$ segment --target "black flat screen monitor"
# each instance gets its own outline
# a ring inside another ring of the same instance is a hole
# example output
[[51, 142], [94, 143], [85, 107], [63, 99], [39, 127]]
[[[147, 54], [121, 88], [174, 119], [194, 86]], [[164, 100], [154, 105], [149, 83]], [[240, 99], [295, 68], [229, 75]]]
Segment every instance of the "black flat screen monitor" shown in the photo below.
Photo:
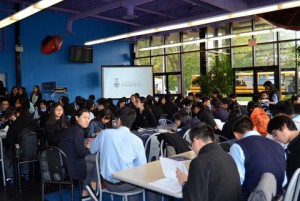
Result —
[[92, 47], [82, 46], [76, 46], [72, 45], [71, 47], [70, 45], [70, 62], [79, 63], [93, 63], [93, 49]]

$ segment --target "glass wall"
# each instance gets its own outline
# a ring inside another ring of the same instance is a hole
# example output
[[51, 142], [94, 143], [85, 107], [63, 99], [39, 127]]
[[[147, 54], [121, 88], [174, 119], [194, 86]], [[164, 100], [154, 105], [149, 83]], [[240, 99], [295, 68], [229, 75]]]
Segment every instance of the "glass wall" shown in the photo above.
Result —
[[[271, 32], [262, 34], [258, 34], [253, 31], [274, 29], [275, 27], [265, 23], [256, 19], [248, 19], [246, 20], [221, 24], [217, 27], [208, 26], [201, 31], [205, 30], [205, 38], [209, 38], [203, 46], [198, 43], [189, 44], [173, 47], [163, 48], [144, 51], [140, 51], [141, 48], [192, 41], [200, 39], [200, 32], [197, 28], [180, 32], [176, 32], [163, 36], [153, 36], [148, 39], [138, 40], [135, 45], [135, 64], [140, 65], [153, 65], [154, 69], [155, 85], [155, 94], [162, 94], [169, 93], [186, 95], [189, 91], [198, 92], [200, 89], [193, 87], [192, 80], [201, 75], [200, 72], [209, 72], [210, 68], [210, 63], [215, 61], [220, 54], [230, 55], [232, 68], [236, 69], [235, 84], [235, 92], [242, 94], [250, 94], [255, 92], [254, 87], [255, 83], [260, 86], [262, 82], [272, 78], [265, 73], [257, 74], [255, 69], [262, 69], [268, 71], [268, 68], [279, 68], [278, 81], [283, 95], [287, 95], [293, 93], [299, 93], [299, 82], [300, 76], [298, 64], [297, 55], [294, 50], [296, 46], [300, 46], [300, 33], [295, 31], [290, 31], [286, 30], [278, 32]], [[214, 37], [245, 33], [248, 33], [242, 36], [226, 39], [214, 39]], [[257, 41], [253, 44], [249, 42], [249, 39]]]

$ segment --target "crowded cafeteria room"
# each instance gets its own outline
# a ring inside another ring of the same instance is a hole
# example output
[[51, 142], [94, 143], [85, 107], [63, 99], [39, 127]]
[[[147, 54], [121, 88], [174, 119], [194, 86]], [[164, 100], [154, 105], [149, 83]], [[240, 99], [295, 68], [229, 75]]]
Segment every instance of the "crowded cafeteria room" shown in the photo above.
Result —
[[300, 59], [300, 0], [69, 0], [0, 0], [0, 201], [56, 201], [61, 200], [84, 201], [165, 201], [293, 201], [300, 200]]

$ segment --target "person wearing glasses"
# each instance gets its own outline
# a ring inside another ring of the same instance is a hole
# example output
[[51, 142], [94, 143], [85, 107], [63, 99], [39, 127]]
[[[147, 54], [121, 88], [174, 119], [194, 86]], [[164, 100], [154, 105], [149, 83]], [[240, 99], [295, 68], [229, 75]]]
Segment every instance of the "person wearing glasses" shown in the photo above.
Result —
[[178, 181], [182, 186], [183, 199], [186, 201], [198, 201], [203, 200], [210, 201], [215, 200], [242, 201], [242, 193], [239, 181], [239, 176], [237, 168], [232, 158], [224, 151], [219, 147], [217, 143], [214, 143], [214, 132], [212, 127], [205, 123], [199, 123], [192, 128], [189, 134], [192, 141], [192, 148], [197, 156], [191, 161], [188, 175], [184, 174], [178, 167], [176, 173]]
[[289, 182], [292, 177], [294, 173], [300, 166], [300, 137], [299, 132], [295, 124], [291, 118], [285, 115], [278, 115], [273, 118], [269, 123], [267, 128], [269, 133], [273, 136], [273, 138], [281, 143], [286, 144], [288, 143], [286, 150], [287, 165], [286, 172], [287, 177], [288, 181]]
[[240, 177], [240, 181], [242, 188], [244, 200], [247, 200], [250, 194], [257, 186], [260, 180], [262, 175], [267, 172], [271, 173], [275, 176], [277, 183], [277, 195], [282, 195], [283, 191], [283, 182], [284, 184], [286, 166], [285, 153], [283, 147], [278, 143], [273, 140], [261, 136], [258, 132], [254, 130], [254, 126], [250, 118], [246, 116], [238, 116], [234, 121], [232, 128], [233, 133], [237, 140], [230, 148], [230, 154], [234, 160], [238, 168], [239, 173]]

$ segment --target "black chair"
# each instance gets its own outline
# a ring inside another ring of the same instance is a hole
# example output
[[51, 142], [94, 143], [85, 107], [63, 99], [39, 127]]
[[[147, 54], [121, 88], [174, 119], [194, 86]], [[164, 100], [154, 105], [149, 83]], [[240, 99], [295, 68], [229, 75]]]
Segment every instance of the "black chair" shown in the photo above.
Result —
[[45, 184], [57, 184], [59, 185], [60, 195], [60, 200], [62, 200], [62, 185], [70, 185], [71, 187], [71, 200], [73, 201], [74, 199], [74, 181], [69, 177], [70, 173], [69, 168], [67, 162], [67, 157], [63, 151], [58, 148], [50, 146], [43, 151], [41, 153], [39, 158], [41, 174], [42, 190], [42, 200], [44, 200], [45, 188]]
[[22, 130], [19, 136], [20, 136], [19, 144], [15, 144], [15, 162], [17, 173], [18, 182], [20, 191], [21, 193], [21, 179], [20, 166], [23, 165], [28, 164], [32, 164], [33, 179], [34, 177], [34, 166], [38, 161], [39, 152], [40, 150], [39, 145], [40, 143], [39, 134], [33, 131], [29, 128], [25, 128], [27, 129]]

